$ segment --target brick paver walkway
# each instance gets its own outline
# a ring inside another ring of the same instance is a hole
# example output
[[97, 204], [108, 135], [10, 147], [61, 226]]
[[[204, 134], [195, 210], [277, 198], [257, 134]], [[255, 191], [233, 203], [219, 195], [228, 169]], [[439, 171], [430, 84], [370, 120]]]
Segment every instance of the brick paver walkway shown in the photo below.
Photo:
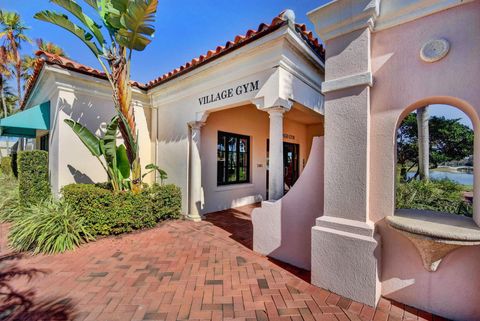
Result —
[[[207, 221], [196, 223], [185, 221], [171, 221], [160, 224], [157, 228], [128, 235], [103, 239], [86, 245], [75, 251], [59, 255], [11, 258], [0, 259], [0, 274], [12, 276], [19, 274], [22, 269], [33, 275], [30, 281], [25, 276], [8, 282], [15, 294], [23, 295], [25, 311], [17, 320], [145, 320], [327, 320], [335, 321], [360, 320], [442, 320], [429, 314], [383, 299], [376, 310], [311, 285], [294, 274], [298, 274], [304, 279], [308, 279], [308, 272], [292, 269], [250, 251], [252, 230], [249, 215], [251, 207], [209, 214]], [[0, 291], [4, 285], [0, 276]], [[2, 226], [0, 232], [6, 232]], [[44, 271], [39, 273], [35, 269]]]

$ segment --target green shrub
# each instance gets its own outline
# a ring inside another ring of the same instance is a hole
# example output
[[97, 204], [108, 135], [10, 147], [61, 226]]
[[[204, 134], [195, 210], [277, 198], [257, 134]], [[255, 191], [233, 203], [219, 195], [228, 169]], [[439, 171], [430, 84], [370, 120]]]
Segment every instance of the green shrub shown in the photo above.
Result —
[[64, 201], [70, 205], [75, 214], [84, 218], [85, 225], [88, 231], [93, 235], [104, 235], [119, 234], [139, 229], [152, 227], [159, 221], [163, 219], [176, 218], [180, 216], [181, 199], [180, 190], [176, 187], [172, 185], [162, 186], [155, 185], [144, 189], [141, 193], [137, 194], [128, 191], [120, 192], [115, 192], [95, 185], [83, 184], [72, 184], [63, 187], [62, 192]]
[[0, 163], [0, 173], [7, 176], [11, 176], [13, 172], [12, 171], [12, 158], [9, 156], [4, 156], [6, 157], [2, 157]]
[[9, 236], [9, 243], [15, 250], [22, 251], [32, 251], [35, 253], [44, 253], [48, 254], [64, 252], [73, 249], [83, 243], [93, 239], [85, 227], [83, 218], [73, 215], [70, 207], [63, 202], [49, 198], [38, 203], [30, 205], [24, 208], [24, 216], [20, 219], [14, 220]]
[[146, 189], [148, 201], [148, 205], [150, 209], [154, 214], [157, 220], [166, 219], [179, 219], [181, 212], [181, 192], [180, 188], [172, 184], [166, 185], [160, 185], [156, 184]]
[[18, 171], [19, 189], [20, 201], [26, 204], [33, 204], [45, 200], [51, 196], [51, 191], [48, 173], [48, 153], [45, 151], [34, 150], [36, 151], [21, 151], [18, 155]]
[[463, 186], [445, 178], [444, 180], [434, 180], [430, 181], [412, 180], [408, 182], [397, 183], [396, 194], [396, 208], [419, 209], [426, 210], [430, 210], [469, 216], [473, 216], [473, 210], [472, 205], [465, 200], [463, 196]]

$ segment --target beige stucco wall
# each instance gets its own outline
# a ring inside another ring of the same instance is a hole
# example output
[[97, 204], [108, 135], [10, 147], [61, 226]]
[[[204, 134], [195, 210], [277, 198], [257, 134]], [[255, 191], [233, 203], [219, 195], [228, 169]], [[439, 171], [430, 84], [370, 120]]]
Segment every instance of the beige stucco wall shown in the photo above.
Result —
[[[62, 186], [73, 183], [82, 183], [103, 182], [107, 180], [106, 174], [99, 162], [90, 153], [69, 126], [64, 123], [64, 119], [71, 119], [80, 123], [99, 136], [103, 135], [106, 124], [115, 114], [110, 90], [105, 81], [94, 79], [72, 72], [61, 71], [61, 75], [51, 71], [52, 81], [66, 83], [70, 86], [59, 86], [55, 94], [49, 98], [51, 105], [51, 118], [49, 159], [50, 165], [50, 178], [53, 192], [58, 194]], [[136, 90], [134, 97], [135, 115], [139, 133], [141, 163], [143, 168], [148, 164], [154, 162], [150, 137], [151, 133], [151, 111], [145, 103], [145, 95]], [[145, 180], [148, 184], [153, 181], [153, 175], [149, 175]], [[123, 141], [119, 138], [119, 144]]]
[[[389, 29], [372, 34], [372, 70], [375, 82], [371, 95], [371, 129], [370, 171], [371, 175], [370, 198], [370, 219], [377, 222], [394, 213], [394, 188], [396, 128], [405, 115], [414, 109], [429, 104], [449, 104], [460, 108], [469, 115], [476, 130], [478, 130], [480, 106], [480, 96], [477, 89], [480, 78], [480, 61], [477, 56], [480, 51], [480, 2], [476, 1]], [[382, 269], [381, 278], [383, 295], [413, 306], [459, 320], [472, 320], [480, 318], [480, 305], [476, 304], [480, 285], [480, 246], [460, 249], [445, 258], [436, 273], [428, 272], [423, 268], [418, 254], [408, 240], [387, 228], [383, 224], [379, 224], [379, 230], [382, 236]], [[426, 63], [421, 60], [419, 55], [421, 46], [427, 41], [436, 38], [445, 38], [451, 43], [451, 50], [445, 58], [435, 63]], [[475, 157], [479, 155], [479, 139], [475, 139]], [[478, 195], [478, 179], [476, 185], [476, 195]]]
[[[266, 199], [266, 146], [269, 135], [269, 120], [268, 113], [258, 110], [254, 105], [248, 105], [211, 113], [202, 129], [201, 155], [202, 159], [202, 183], [204, 195], [204, 204], [203, 213], [207, 213], [258, 202]], [[221, 186], [217, 186], [217, 149], [218, 131], [227, 132], [250, 136], [250, 160], [251, 164], [250, 183], [244, 184]], [[284, 142], [299, 144], [299, 171], [302, 172], [307, 160], [307, 149], [311, 144], [312, 137], [308, 137], [307, 125], [288, 119], [288, 114], [286, 112], [284, 122], [284, 134], [288, 134], [291, 138], [284, 138]], [[321, 124], [316, 126], [322, 128]], [[317, 132], [322, 130], [317, 128]]]
[[[210, 183], [201, 187], [201, 200], [194, 199], [195, 203], [204, 203], [203, 213], [261, 200], [260, 196], [264, 198], [266, 183], [264, 177], [265, 167], [257, 168], [257, 164], [265, 164], [266, 147], [258, 147], [258, 152], [252, 152], [258, 159], [252, 161], [252, 169], [255, 182], [239, 189], [232, 186], [216, 188], [216, 146], [217, 134], [212, 134], [213, 123], [224, 113], [233, 112], [240, 106], [249, 106], [250, 114], [241, 114], [237, 117], [228, 117], [227, 122], [217, 126], [228, 132], [248, 133], [247, 129], [255, 131], [262, 131], [262, 139], [266, 144], [269, 128], [268, 114], [255, 109], [254, 105], [259, 108], [267, 108], [280, 105], [299, 104], [319, 116], [323, 108], [323, 97], [320, 92], [320, 84], [324, 74], [319, 66], [318, 58], [301, 46], [297, 35], [285, 26], [271, 34], [236, 50], [232, 53], [198, 68], [183, 76], [171, 80], [149, 91], [153, 107], [157, 110], [158, 129], [157, 142], [157, 164], [168, 173], [168, 182], [178, 185], [182, 192], [182, 211], [188, 215], [190, 198], [189, 187], [192, 162], [190, 158], [191, 140], [191, 131], [188, 124], [194, 122], [207, 122], [201, 129], [202, 183]], [[209, 103], [200, 103], [201, 98], [239, 86], [258, 82], [258, 89]], [[295, 138], [304, 140], [320, 130], [311, 129], [307, 134], [306, 126], [301, 129], [288, 127], [287, 121], [285, 131], [299, 131]], [[302, 158], [307, 158], [307, 147], [301, 148]], [[256, 146], [256, 136], [251, 143]], [[239, 123], [245, 124], [242, 129]]]

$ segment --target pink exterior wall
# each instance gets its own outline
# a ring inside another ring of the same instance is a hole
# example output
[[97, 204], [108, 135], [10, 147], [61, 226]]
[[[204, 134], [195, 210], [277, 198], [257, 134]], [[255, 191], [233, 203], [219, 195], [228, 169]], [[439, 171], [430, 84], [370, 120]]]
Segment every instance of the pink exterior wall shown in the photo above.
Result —
[[[469, 115], [478, 130], [480, 109], [480, 0], [469, 4], [463, 5], [392, 28], [372, 34], [372, 70], [375, 82], [371, 94], [371, 130], [370, 173], [371, 185], [369, 203], [370, 220], [377, 222], [394, 212], [394, 187], [396, 127], [405, 115], [414, 109], [429, 104], [449, 104], [460, 108]], [[422, 266], [419, 255], [407, 239], [385, 227], [383, 222], [377, 225], [382, 238], [382, 294], [395, 300], [451, 318], [462, 320], [480, 320], [480, 307], [478, 295], [480, 287], [480, 247], [463, 248], [446, 257], [436, 272], [426, 272]], [[434, 63], [423, 62], [420, 58], [420, 49], [425, 42], [437, 38], [445, 38], [451, 43], [450, 53], [443, 59]], [[479, 143], [477, 138], [475, 145], [478, 156]]]
[[312, 147], [308, 163], [299, 179], [289, 192], [282, 198], [274, 202], [263, 202], [261, 208], [255, 208], [252, 214], [253, 232], [253, 249], [257, 252], [307, 270], [311, 270], [311, 230], [315, 223], [316, 218], [323, 215], [323, 170], [324, 152], [323, 137], [314, 137], [312, 141]]

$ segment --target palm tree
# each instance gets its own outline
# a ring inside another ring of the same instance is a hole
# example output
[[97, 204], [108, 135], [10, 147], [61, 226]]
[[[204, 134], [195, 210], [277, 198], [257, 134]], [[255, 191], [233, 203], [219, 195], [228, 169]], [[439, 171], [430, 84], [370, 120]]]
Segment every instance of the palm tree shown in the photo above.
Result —
[[7, 109], [7, 105], [5, 91], [6, 90], [5, 86], [6, 82], [11, 76], [11, 72], [9, 66], [11, 60], [11, 56], [8, 52], [4, 46], [0, 46], [0, 95], [2, 107], [3, 117], [6, 117], [8, 114]]
[[429, 180], [429, 150], [430, 152], [429, 143], [429, 123], [428, 106], [417, 109], [417, 114], [418, 140], [418, 171], [420, 180]]
[[0, 83], [0, 87], [2, 88], [2, 107], [0, 110], [0, 118], [3, 118], [8, 116], [14, 113], [15, 111], [15, 107], [17, 100], [17, 98], [12, 89], [8, 84], [6, 79], [4, 78], [3, 78]]
[[0, 10], [0, 39], [4, 39], [4, 44], [7, 50], [11, 53], [12, 57], [13, 72], [16, 78], [17, 86], [18, 104], [20, 104], [22, 96], [22, 89], [21, 85], [22, 73], [22, 61], [20, 51], [23, 42], [30, 42], [31, 40], [26, 36], [25, 31], [29, 29], [23, 22], [19, 14], [14, 12], [9, 12], [4, 10]]
[[[88, 47], [98, 60], [112, 88], [113, 100], [118, 116], [119, 128], [125, 143], [132, 174], [132, 189], [135, 193], [140, 191], [142, 178], [139, 154], [138, 137], [132, 100], [132, 92], [130, 78], [132, 50], [143, 51], [150, 42], [155, 30], [153, 25], [159, 0], [84, 0], [97, 14], [95, 19], [85, 14], [81, 6], [72, 0], [50, 0], [61, 7], [82, 23], [83, 28], [76, 24], [66, 15], [47, 10], [39, 12], [33, 17], [54, 24], [72, 33], [77, 37]], [[106, 35], [101, 30], [107, 30]]]
[[[38, 49], [44, 52], [58, 56], [68, 58], [68, 57], [64, 50], [59, 46], [51, 42], [46, 42], [42, 39], [37, 39], [36, 42]], [[31, 76], [35, 66], [39, 58], [35, 56], [24, 55], [22, 59], [22, 77], [24, 81], [27, 81]]]
[[53, 43], [54, 42], [45, 41], [42, 39], [37, 39], [36, 42], [38, 49], [44, 52], [52, 54], [60, 57], [64, 57], [68, 58], [68, 57], [65, 51], [59, 46]]

